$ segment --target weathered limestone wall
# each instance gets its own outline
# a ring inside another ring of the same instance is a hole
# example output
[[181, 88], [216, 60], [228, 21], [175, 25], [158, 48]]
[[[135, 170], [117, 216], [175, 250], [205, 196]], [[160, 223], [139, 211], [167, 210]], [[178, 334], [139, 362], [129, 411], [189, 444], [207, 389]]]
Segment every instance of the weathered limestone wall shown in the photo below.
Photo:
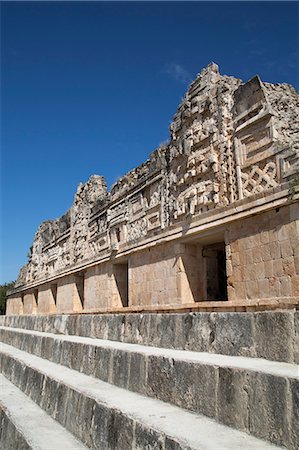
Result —
[[37, 291], [33, 292], [25, 293], [24, 297], [23, 298], [23, 314], [36, 314], [37, 310]]
[[170, 299], [173, 304], [180, 303], [178, 284], [178, 275], [180, 268], [180, 264], [178, 255], [176, 255], [174, 245], [170, 243], [155, 246], [136, 253], [130, 258], [129, 281], [129, 293], [130, 305], [161, 305], [169, 303]]
[[13, 295], [8, 299], [6, 309], [6, 315], [22, 315], [23, 313], [23, 304], [21, 295]]
[[108, 308], [115, 308], [123, 306], [117, 282], [121, 284], [122, 280], [117, 275], [117, 269], [119, 265], [115, 265], [111, 262], [106, 262], [99, 265], [97, 265], [86, 270], [84, 274], [84, 309], [89, 310]]
[[227, 240], [227, 260], [228, 292], [230, 300], [281, 297], [299, 297], [299, 203], [275, 209], [257, 216], [250, 217], [234, 223], [228, 228], [226, 236]]
[[83, 308], [83, 291], [82, 276], [71, 275], [57, 280], [57, 288], [56, 311], [57, 313], [66, 312], [81, 312]]
[[[260, 358], [299, 364], [299, 311], [293, 310], [241, 313], [237, 312], [197, 313], [148, 313], [88, 314], [20, 316], [0, 316], [0, 326], [56, 333], [63, 335], [88, 336], [93, 338], [159, 347], [232, 355]], [[44, 350], [48, 352], [51, 346], [43, 345]], [[32, 342], [32, 348], [36, 348], [36, 342]]]
[[39, 288], [38, 293], [38, 300], [37, 305], [38, 303], [37, 312], [39, 314], [52, 314], [56, 313], [56, 296], [55, 287], [51, 285], [48, 283], [46, 283]]

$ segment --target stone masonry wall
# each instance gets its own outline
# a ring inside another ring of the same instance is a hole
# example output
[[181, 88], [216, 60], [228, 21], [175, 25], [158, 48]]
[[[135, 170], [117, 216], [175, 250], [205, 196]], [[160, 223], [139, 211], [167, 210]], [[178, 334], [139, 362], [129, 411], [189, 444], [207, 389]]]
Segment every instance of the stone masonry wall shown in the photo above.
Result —
[[228, 228], [226, 236], [227, 240], [227, 267], [229, 299], [244, 299], [286, 297], [299, 297], [299, 203], [272, 210], [260, 216], [254, 216], [233, 224]]
[[[32, 313], [67, 312], [136, 305], [182, 304], [214, 299], [246, 299], [288, 296], [298, 296], [298, 219], [299, 163], [299, 97], [294, 88], [286, 84], [263, 83], [257, 75], [246, 83], [232, 76], [221, 75], [216, 64], [212, 63], [201, 71], [189, 87], [170, 125], [170, 140], [152, 152], [148, 160], [119, 179], [108, 192], [103, 176], [94, 175], [84, 184], [79, 185], [71, 208], [60, 219], [44, 221], [37, 230], [27, 263], [21, 270], [7, 310], [9, 314]], [[220, 244], [225, 242], [227, 287], [222, 286], [222, 251]], [[213, 266], [216, 270], [214, 286], [208, 285], [213, 283]], [[205, 248], [210, 245], [217, 244], [215, 248]]]

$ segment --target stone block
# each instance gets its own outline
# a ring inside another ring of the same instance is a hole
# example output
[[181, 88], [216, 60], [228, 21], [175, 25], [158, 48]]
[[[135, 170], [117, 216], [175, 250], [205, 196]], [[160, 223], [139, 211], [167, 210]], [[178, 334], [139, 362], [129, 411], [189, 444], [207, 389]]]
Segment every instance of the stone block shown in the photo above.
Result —
[[240, 256], [239, 252], [233, 252], [232, 255], [232, 263], [234, 267], [239, 266], [240, 264]]
[[299, 275], [296, 275], [292, 277], [292, 295], [299, 298]]
[[280, 280], [281, 288], [280, 286], [281, 295], [284, 297], [292, 296], [292, 288], [291, 277], [287, 276], [288, 277], [281, 277]]
[[271, 257], [273, 260], [282, 258], [281, 257], [281, 255], [280, 244], [278, 242], [274, 241], [269, 244]]
[[135, 428], [135, 445], [134, 449], [139, 450], [164, 450], [164, 437], [160, 434], [149, 428], [144, 425], [137, 422]]
[[173, 348], [180, 349], [185, 349], [193, 322], [194, 315], [191, 313], [188, 313], [184, 314], [178, 314], [174, 315], [175, 327]]
[[191, 447], [189, 447], [183, 446], [174, 440], [166, 436], [165, 441], [165, 450], [192, 450]]
[[[69, 431], [80, 439], [83, 437], [79, 416], [85, 413], [85, 411], [79, 411], [80, 403], [82, 404], [83, 399], [82, 398], [83, 394], [69, 387], [65, 386], [65, 388], [68, 392], [67, 393], [67, 399], [68, 405], [67, 403], [66, 417], [64, 423], [64, 425]], [[80, 413], [78, 415], [78, 410]]]
[[269, 241], [270, 240], [269, 233], [268, 231], [264, 231], [260, 233], [260, 240], [262, 244], [267, 244]]
[[110, 349], [103, 348], [99, 347], [95, 347], [95, 352], [94, 359], [95, 357], [94, 375], [95, 377], [107, 382], [111, 380], [112, 374], [112, 353]]
[[270, 247], [267, 243], [267, 245], [262, 245], [261, 248], [261, 252], [263, 262], [272, 260], [270, 249]]
[[114, 349], [112, 353], [112, 367], [111, 376], [108, 381], [115, 385], [123, 388], [127, 388], [129, 375], [130, 361], [130, 353], [115, 349]]
[[67, 367], [71, 368], [73, 366], [72, 355], [72, 343], [67, 341], [63, 341], [61, 345], [60, 360], [59, 362]]
[[[56, 380], [53, 379], [48, 377], [49, 376], [44, 376], [43, 388], [42, 393], [39, 404], [43, 410], [45, 410], [50, 416], [54, 415], [55, 410], [55, 406], [56, 392], [57, 384]], [[69, 406], [69, 407], [73, 407], [73, 405], [70, 401]], [[75, 411], [78, 410], [75, 405]], [[77, 414], [74, 414], [74, 419], [76, 415]], [[27, 395], [28, 395], [26, 391], [24, 391]]]
[[251, 299], [255, 299], [258, 298], [258, 286], [257, 281], [246, 281], [245, 285], [246, 285], [247, 298]]
[[213, 344], [215, 339], [215, 315], [207, 313], [191, 313], [192, 322], [188, 324], [188, 328], [186, 334], [186, 350], [199, 351], [208, 351]]
[[149, 345], [154, 346], [159, 346], [161, 341], [162, 328], [161, 324], [162, 320], [161, 314], [151, 314], [150, 321], [150, 328], [148, 338]]
[[299, 441], [299, 380], [291, 379], [289, 380], [290, 386], [291, 407], [289, 413], [289, 426], [290, 432], [288, 436], [289, 440], [288, 441], [289, 448], [292, 450], [297, 450]]
[[159, 345], [165, 348], [174, 348], [176, 337], [176, 329], [175, 325], [176, 315], [174, 314], [162, 314], [161, 317], [160, 327], [161, 327], [160, 341]]
[[108, 316], [106, 315], [94, 315], [93, 318], [93, 328], [92, 326], [93, 333], [93, 337], [101, 339], [108, 339]]
[[128, 417], [120, 411], [113, 409], [115, 410], [110, 410], [110, 414], [108, 416], [108, 424], [107, 443], [109, 449], [114, 449], [131, 450], [134, 446], [134, 421]]
[[145, 395], [147, 391], [147, 357], [139, 353], [131, 353], [130, 358], [129, 378], [128, 383], [128, 389], [131, 391], [138, 392]]
[[253, 319], [253, 315], [249, 313], [218, 313], [215, 317], [215, 337], [213, 345], [213, 352], [223, 354], [245, 356], [255, 356], [254, 352]]
[[287, 239], [281, 242], [280, 241], [281, 252], [282, 258], [285, 258], [293, 256], [293, 249], [289, 240]]
[[153, 345], [151, 339], [151, 331], [150, 333], [151, 327], [151, 320], [152, 314], [150, 314], [146, 313], [141, 315], [139, 320], [138, 331], [138, 343], [146, 345]]
[[236, 298], [239, 300], [245, 299], [246, 297], [246, 289], [245, 282], [243, 281], [239, 282], [236, 282], [234, 285]]
[[263, 261], [262, 247], [261, 249], [260, 245], [259, 247], [255, 247], [252, 251], [252, 255], [253, 263], [259, 263]]
[[282, 259], [278, 259], [273, 261], [273, 276], [276, 277], [282, 277], [284, 273], [283, 272], [283, 268]]
[[259, 279], [258, 282], [259, 297], [262, 298], [268, 298], [270, 294], [270, 284], [268, 279], [267, 278], [265, 279]]
[[286, 312], [281, 312], [277, 311], [273, 312], [267, 311], [269, 312], [259, 312], [254, 315], [254, 332], [256, 352], [258, 357], [264, 358], [276, 361], [293, 362], [293, 357], [294, 317], [292, 312], [284, 311]]
[[[92, 437], [90, 431], [91, 426], [93, 418], [94, 410], [94, 405], [95, 403], [93, 399], [80, 393], [78, 396], [77, 406], [78, 408], [76, 418], [74, 418], [76, 425], [76, 434], [84, 444], [91, 448], [92, 444]], [[63, 403], [62, 407], [65, 408], [65, 406]]]
[[273, 298], [282, 296], [281, 295], [281, 287], [279, 278], [275, 277], [271, 277], [273, 278], [269, 278], [269, 296]]
[[77, 326], [77, 330], [76, 335], [83, 336], [88, 336], [88, 337], [93, 335], [93, 331], [92, 327], [93, 323], [92, 319], [93, 317], [92, 315], [88, 315], [82, 314], [84, 315], [78, 315]]
[[[41, 373], [34, 371], [30, 369], [25, 389], [23, 389], [24, 393], [30, 397], [33, 401], [39, 405], [41, 404], [44, 394], [44, 377]], [[20, 383], [17, 387], [21, 387]]]
[[93, 428], [91, 436], [92, 438], [92, 443], [93, 443], [91, 448], [96, 449], [102, 449], [108, 448], [108, 428], [111, 421], [111, 414], [108, 408], [104, 405], [97, 403], [94, 404], [93, 424]]
[[274, 444], [288, 447], [288, 424], [286, 420], [288, 416], [287, 395], [287, 379], [280, 377], [276, 377], [272, 375], [252, 372], [250, 375], [250, 383], [252, 387], [249, 394], [249, 407], [250, 411], [249, 424], [249, 432], [258, 437], [274, 443]]
[[158, 357], [149, 355], [147, 359], [148, 363], [147, 368], [148, 371], [146, 393], [150, 396], [159, 399], [163, 401], [168, 402], [175, 404], [176, 395], [174, 391], [174, 382], [175, 378], [174, 369], [174, 361], [170, 358]]
[[88, 375], [93, 375], [95, 370], [95, 366], [96, 360], [95, 358], [96, 348], [94, 345], [89, 345], [85, 344], [87, 345], [82, 345], [81, 350], [81, 358], [80, 371]]
[[265, 261], [265, 266], [264, 264], [265, 272], [265, 278], [266, 276], [268, 278], [273, 277], [273, 262], [272, 260], [270, 261]]
[[68, 315], [56, 315], [54, 322], [54, 332], [60, 334], [67, 334], [68, 326], [68, 322], [70, 318], [70, 316]]
[[40, 354], [44, 356], [41, 356], [46, 359], [51, 359], [53, 354], [53, 352], [54, 340], [46, 336], [42, 336], [41, 341], [41, 347]]
[[249, 417], [248, 398], [249, 384], [248, 373], [244, 371], [240, 370], [218, 367], [218, 377], [217, 392], [216, 396], [217, 400], [217, 412], [216, 414], [217, 420], [224, 424], [244, 431], [248, 431], [249, 425]]
[[256, 274], [256, 278], [257, 280], [261, 280], [265, 278], [265, 265], [263, 261], [258, 263], [257, 263], [255, 267]]
[[125, 319], [124, 315], [120, 315], [114, 314], [113, 315], [109, 315], [108, 326], [108, 339], [110, 340], [117, 341], [121, 341], [122, 331], [124, 326], [125, 320]]
[[67, 416], [68, 406], [68, 398], [69, 390], [66, 386], [61, 383], [57, 382], [56, 388], [55, 399], [56, 404], [55, 406], [55, 410], [53, 416], [57, 421], [63, 425], [65, 425], [66, 420]]
[[169, 380], [173, 390], [171, 397], [172, 397], [172, 403], [180, 407], [211, 417], [215, 417], [216, 409], [216, 397], [215, 388], [217, 381], [217, 372], [214, 367], [185, 361], [175, 361], [172, 367], [172, 380]]
[[68, 321], [68, 332], [67, 334], [73, 335], [77, 335], [78, 325], [79, 319], [80, 321], [80, 316], [77, 314], [73, 314], [75, 315], [70, 315]]
[[75, 370], [80, 371], [82, 366], [82, 362], [85, 349], [84, 345], [80, 343], [71, 343], [71, 365], [70, 367]]

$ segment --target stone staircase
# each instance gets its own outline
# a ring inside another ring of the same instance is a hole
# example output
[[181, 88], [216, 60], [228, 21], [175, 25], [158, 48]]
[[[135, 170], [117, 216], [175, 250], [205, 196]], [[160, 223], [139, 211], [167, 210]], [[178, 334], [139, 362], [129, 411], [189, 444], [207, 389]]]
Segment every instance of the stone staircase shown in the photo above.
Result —
[[223, 450], [287, 448], [297, 450], [299, 439], [299, 312], [293, 311], [237, 313], [126, 314], [39, 316], [9, 316], [0, 318], [1, 352], [1, 425], [0, 446], [1, 450], [38, 449], [47, 450], [96, 449]]

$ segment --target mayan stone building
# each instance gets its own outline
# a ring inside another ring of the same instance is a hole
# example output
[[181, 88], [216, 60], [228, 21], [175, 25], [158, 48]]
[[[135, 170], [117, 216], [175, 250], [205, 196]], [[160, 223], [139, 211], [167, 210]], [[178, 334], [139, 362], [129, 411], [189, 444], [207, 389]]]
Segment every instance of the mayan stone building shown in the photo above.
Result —
[[299, 293], [299, 209], [298, 205], [299, 169], [299, 96], [291, 85], [264, 83], [256, 76], [246, 83], [233, 77], [220, 75], [217, 64], [212, 63], [200, 73], [190, 86], [171, 123], [169, 144], [162, 145], [150, 155], [150, 159], [118, 180], [108, 193], [103, 176], [92, 176], [86, 184], [80, 184], [70, 210], [59, 219], [42, 223], [36, 233], [27, 265], [22, 268], [14, 290], [8, 301], [7, 314], [59, 313], [104, 310], [126, 307], [138, 307], [186, 305], [209, 301], [228, 301], [227, 306], [265, 304], [277, 301], [286, 304], [297, 302]]
[[120, 179], [108, 193], [103, 176], [92, 176], [86, 184], [80, 184], [70, 210], [59, 219], [42, 223], [36, 233], [26, 266], [22, 268], [14, 290], [9, 295], [6, 315], [0, 317], [0, 448], [4, 450], [248, 450], [298, 450], [299, 434], [299, 133], [299, 101], [297, 92], [289, 85], [264, 83], [256, 76], [246, 83], [233, 77], [220, 75], [217, 65], [209, 64], [190, 86], [170, 126], [170, 140], [151, 154], [150, 159]]

